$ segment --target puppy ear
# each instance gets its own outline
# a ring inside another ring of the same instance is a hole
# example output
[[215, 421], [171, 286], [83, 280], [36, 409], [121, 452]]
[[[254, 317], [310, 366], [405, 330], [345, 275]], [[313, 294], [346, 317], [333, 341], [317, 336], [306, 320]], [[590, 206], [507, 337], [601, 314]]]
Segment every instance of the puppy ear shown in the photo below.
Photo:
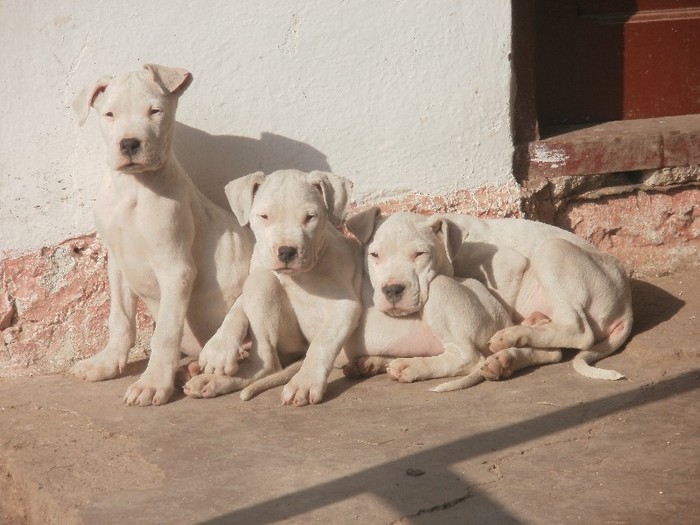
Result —
[[366, 244], [374, 233], [381, 211], [379, 207], [372, 207], [352, 216], [346, 220], [346, 225], [347, 229], [363, 244]]
[[250, 219], [250, 213], [255, 193], [265, 179], [264, 173], [259, 171], [234, 180], [225, 185], [225, 193], [233, 212], [241, 226], [248, 224]]
[[432, 230], [444, 246], [447, 257], [450, 263], [453, 262], [463, 243], [463, 235], [460, 228], [446, 218], [438, 215], [431, 220], [430, 225]]
[[187, 70], [180, 68], [173, 68], [155, 64], [146, 64], [142, 67], [153, 75], [153, 80], [160, 88], [164, 94], [171, 94], [179, 97], [190, 85], [193, 79], [192, 74]]
[[329, 213], [329, 219], [334, 226], [340, 226], [345, 216], [352, 192], [353, 184], [350, 180], [331, 173], [316, 171], [312, 171], [308, 176], [308, 182], [317, 187], [323, 197], [324, 202]]
[[113, 77], [109, 76], [104, 76], [85, 87], [71, 105], [72, 108], [78, 119], [79, 126], [82, 126], [87, 119], [91, 107], [93, 107], [99, 95], [102, 94]]

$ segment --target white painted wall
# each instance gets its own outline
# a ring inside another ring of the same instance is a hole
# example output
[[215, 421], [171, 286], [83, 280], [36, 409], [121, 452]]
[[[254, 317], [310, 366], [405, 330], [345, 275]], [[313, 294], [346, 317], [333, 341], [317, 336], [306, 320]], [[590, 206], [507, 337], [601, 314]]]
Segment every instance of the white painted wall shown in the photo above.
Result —
[[222, 186], [228, 180], [261, 168], [268, 172], [278, 168], [327, 169], [355, 180], [357, 201], [375, 200], [412, 191], [441, 195], [459, 189], [512, 184], [510, 120], [510, 2], [506, 0], [147, 0], [0, 0], [0, 101], [0, 255], [31, 250], [94, 230], [91, 207], [103, 161], [95, 115], [79, 129], [68, 106], [83, 86], [98, 76], [136, 69], [150, 61], [192, 70], [195, 82], [179, 103], [178, 156], [207, 194], [223, 204]]

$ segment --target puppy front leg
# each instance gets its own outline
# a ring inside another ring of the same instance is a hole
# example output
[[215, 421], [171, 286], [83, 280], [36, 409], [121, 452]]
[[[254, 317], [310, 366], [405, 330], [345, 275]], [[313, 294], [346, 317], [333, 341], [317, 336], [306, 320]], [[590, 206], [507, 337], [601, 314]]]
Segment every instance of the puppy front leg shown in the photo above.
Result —
[[133, 347], [136, 336], [136, 319], [137, 297], [128, 286], [121, 271], [118, 267], [115, 258], [110, 250], [108, 256], [108, 272], [111, 302], [108, 323], [108, 343], [98, 354], [77, 363], [71, 368], [71, 373], [78, 378], [90, 381], [99, 381], [115, 378], [122, 372], [127, 362], [129, 351]]
[[336, 359], [346, 341], [357, 325], [361, 311], [358, 300], [351, 299], [341, 300], [339, 306], [328, 312], [328, 318], [333, 321], [323, 323], [323, 327], [310, 343], [307, 353], [300, 370], [285, 386], [282, 393], [282, 404], [293, 404], [297, 406], [303, 406], [309, 403], [316, 404], [321, 401], [326, 390], [328, 377]]
[[248, 350], [244, 348], [244, 343], [248, 333], [249, 323], [243, 307], [243, 297], [241, 296], [236, 301], [224, 319], [221, 326], [205, 345], [199, 356], [199, 365], [204, 374], [226, 375], [231, 376], [238, 372], [240, 362], [248, 356]]
[[174, 380], [179, 361], [184, 324], [196, 271], [194, 263], [177, 265], [177, 262], [172, 262], [166, 273], [162, 267], [158, 282], [161, 293], [161, 300], [156, 322], [156, 327], [151, 342], [151, 353], [147, 367], [140, 379], [128, 388], [124, 398], [125, 404], [143, 406], [164, 404], [168, 401], [174, 390]]

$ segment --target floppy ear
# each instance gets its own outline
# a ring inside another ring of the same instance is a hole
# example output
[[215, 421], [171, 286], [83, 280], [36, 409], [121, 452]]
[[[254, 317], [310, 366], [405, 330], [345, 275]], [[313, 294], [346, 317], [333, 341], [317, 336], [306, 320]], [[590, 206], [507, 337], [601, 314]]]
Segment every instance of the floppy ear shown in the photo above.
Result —
[[376, 225], [381, 213], [380, 207], [372, 207], [354, 215], [347, 219], [346, 224], [347, 229], [364, 245], [368, 242], [375, 230]]
[[225, 193], [233, 212], [242, 227], [249, 223], [250, 215], [254, 196], [260, 185], [264, 182], [265, 178], [264, 173], [259, 171], [234, 180], [228, 183], [225, 187]]
[[164, 94], [169, 94], [179, 96], [189, 87], [193, 79], [192, 74], [186, 70], [181, 68], [173, 68], [155, 64], [146, 64], [142, 67], [153, 75], [153, 79], [160, 88]]
[[443, 243], [447, 257], [450, 263], [453, 262], [463, 243], [463, 235], [461, 229], [453, 223], [444, 217], [437, 215], [430, 221], [430, 227], [441, 242]]
[[317, 187], [322, 194], [324, 202], [329, 213], [329, 219], [334, 226], [340, 226], [344, 219], [352, 192], [353, 184], [349, 179], [330, 173], [319, 171], [312, 171], [308, 176], [309, 183]]
[[104, 76], [85, 87], [74, 101], [71, 106], [78, 119], [79, 126], [82, 126], [87, 119], [91, 107], [93, 107], [97, 98], [106, 88], [113, 77], [109, 76]]

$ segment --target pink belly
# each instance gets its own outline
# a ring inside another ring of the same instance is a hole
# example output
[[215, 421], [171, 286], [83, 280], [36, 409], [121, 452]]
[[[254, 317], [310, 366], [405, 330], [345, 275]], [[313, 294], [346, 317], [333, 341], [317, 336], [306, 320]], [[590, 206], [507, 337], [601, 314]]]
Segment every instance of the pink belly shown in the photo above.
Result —
[[444, 350], [442, 343], [422, 319], [412, 317], [408, 318], [402, 317], [396, 318], [390, 317], [370, 307], [364, 320], [364, 328], [359, 336], [352, 343], [351, 353], [355, 355], [371, 355], [393, 357], [418, 357], [440, 355]]
[[[552, 307], [542, 287], [535, 283], [530, 286], [525, 286], [522, 288], [515, 306], [515, 310], [523, 319], [527, 318], [538, 312], [551, 319], [552, 317]], [[516, 322], [520, 322], [522, 319], [515, 319]]]

